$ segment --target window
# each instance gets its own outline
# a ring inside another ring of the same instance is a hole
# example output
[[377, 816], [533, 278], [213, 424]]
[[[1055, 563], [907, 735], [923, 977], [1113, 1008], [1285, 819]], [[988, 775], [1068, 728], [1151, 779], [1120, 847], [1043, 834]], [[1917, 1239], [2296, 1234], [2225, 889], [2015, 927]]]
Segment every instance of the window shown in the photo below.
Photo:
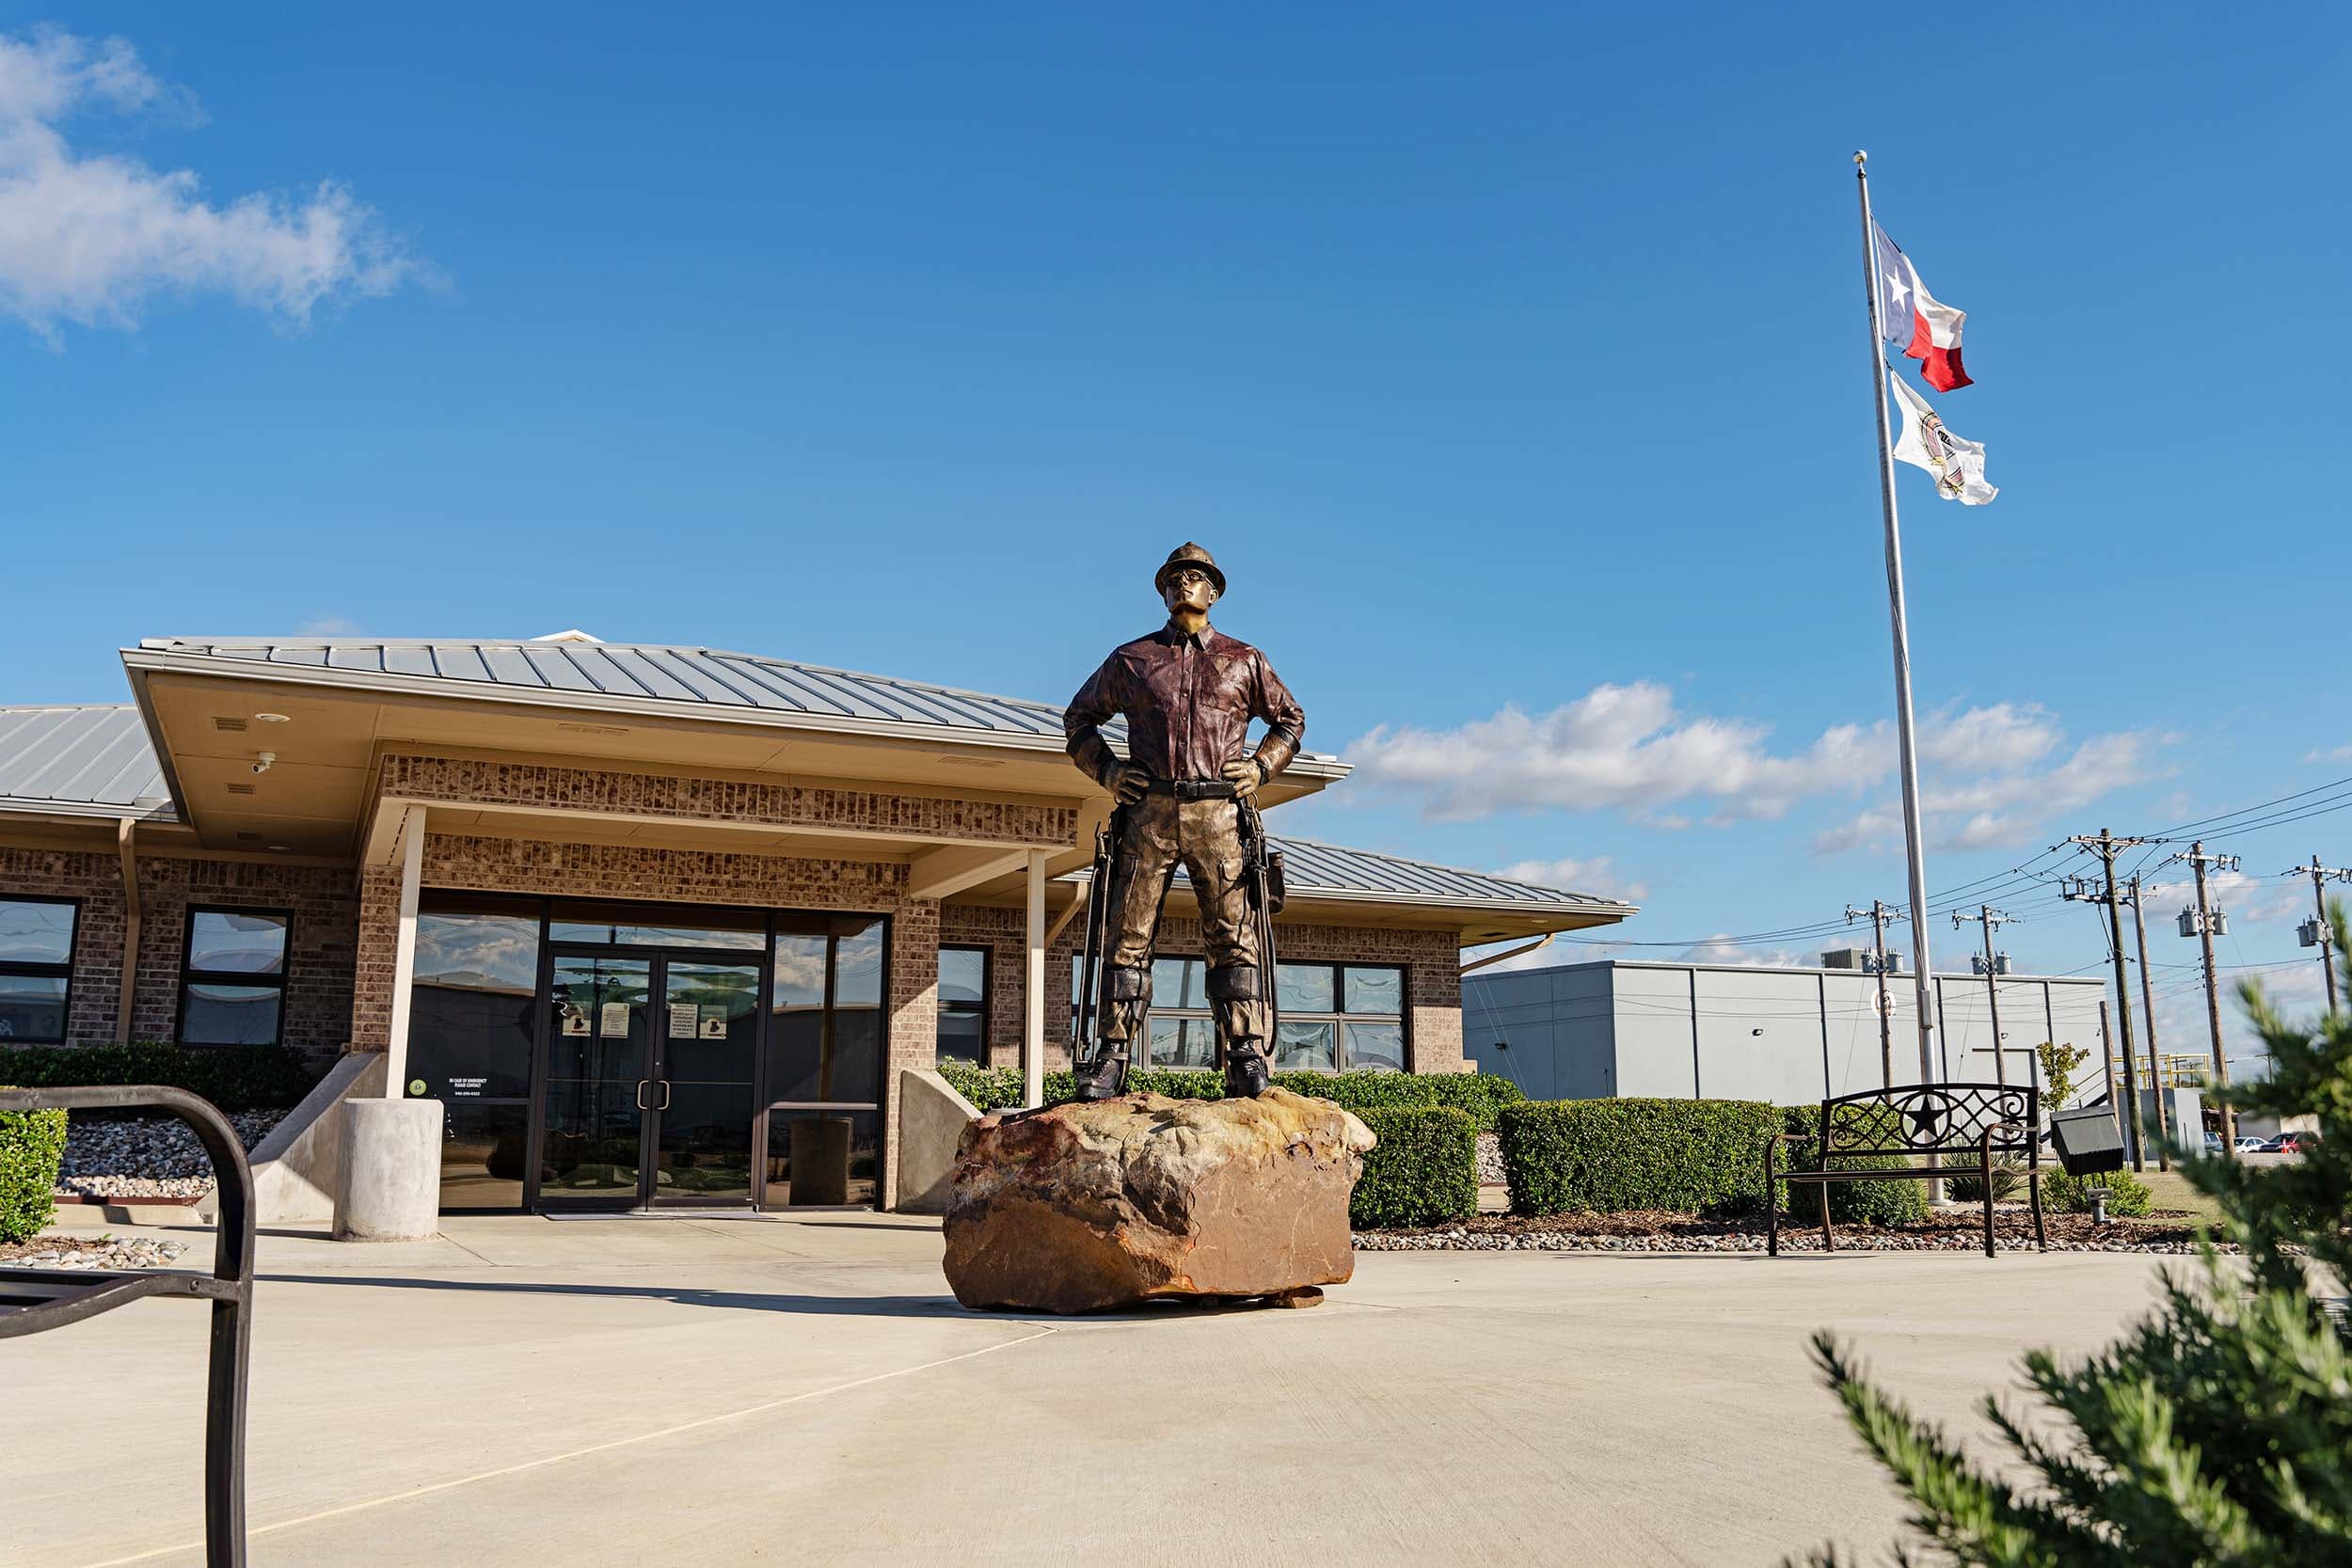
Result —
[[[1274, 1066], [1277, 1070], [1405, 1070], [1404, 972], [1396, 966], [1279, 963], [1278, 967], [1279, 1019]], [[1202, 958], [1154, 960], [1147, 1041], [1136, 1066], [1206, 1069], [1216, 1066], [1215, 1017], [1205, 991], [1206, 965]], [[1073, 958], [1072, 989], [1074, 1009], [1079, 983], [1079, 960]]]
[[1276, 1070], [1405, 1070], [1404, 970], [1391, 966], [1279, 963], [1279, 992], [1282, 1006], [1274, 1064]]
[[937, 1055], [940, 1062], [954, 1061], [987, 1065], [990, 950], [981, 946], [944, 945], [939, 949]]
[[278, 1044], [281, 1039], [291, 915], [286, 911], [195, 907], [188, 912], [182, 976], [178, 1037], [181, 1043], [195, 1045]]
[[518, 1209], [523, 1206], [529, 1125], [532, 1058], [536, 1034], [539, 988], [540, 918], [535, 907], [478, 900], [432, 899], [419, 916], [411, 1001], [408, 1074], [445, 1107], [441, 1187], [442, 1210]]
[[0, 1038], [24, 1043], [63, 1043], [66, 1037], [74, 944], [78, 923], [78, 902], [68, 898], [16, 897], [0, 899]]

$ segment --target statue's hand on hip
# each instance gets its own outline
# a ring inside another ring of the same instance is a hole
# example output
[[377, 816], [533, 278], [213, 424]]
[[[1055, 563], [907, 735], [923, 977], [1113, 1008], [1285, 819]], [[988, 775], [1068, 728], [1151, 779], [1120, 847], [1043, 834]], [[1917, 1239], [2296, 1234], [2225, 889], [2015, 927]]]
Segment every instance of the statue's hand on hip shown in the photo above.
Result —
[[1265, 781], [1265, 772], [1262, 765], [1252, 758], [1245, 758], [1225, 764], [1221, 770], [1222, 777], [1232, 784], [1237, 799], [1250, 800]]
[[1151, 780], [1147, 772], [1132, 764], [1116, 764], [1105, 782], [1117, 803], [1123, 806], [1135, 804], [1148, 793]]

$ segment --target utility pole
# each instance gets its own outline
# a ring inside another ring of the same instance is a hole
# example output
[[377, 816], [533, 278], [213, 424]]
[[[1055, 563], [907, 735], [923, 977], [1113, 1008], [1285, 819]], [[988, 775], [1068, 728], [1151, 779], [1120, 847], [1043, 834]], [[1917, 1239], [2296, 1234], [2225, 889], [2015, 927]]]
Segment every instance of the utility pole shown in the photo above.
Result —
[[1893, 1088], [1891, 1005], [1886, 980], [1888, 969], [1885, 928], [1890, 918], [1899, 918], [1899, 911], [1874, 898], [1868, 911], [1863, 911], [1848, 904], [1845, 912], [1849, 926], [1858, 918], [1869, 918], [1873, 927], [1872, 968], [1876, 976], [1877, 1001], [1883, 1087]]
[[2117, 996], [2117, 1014], [2129, 1112], [2128, 1124], [2134, 1171], [2145, 1171], [2143, 1122], [2135, 1079], [2135, 1043], [2120, 923], [2120, 911], [2115, 876], [2115, 856], [2122, 850], [2144, 843], [2144, 839], [2117, 837], [2104, 828], [2097, 836], [2075, 835], [2068, 841], [2099, 854], [2105, 873], [2105, 896], [2093, 896], [2085, 890], [2068, 891], [2064, 896], [2106, 904]]
[[2169, 1171], [2168, 1143], [2169, 1135], [2161, 1059], [2158, 1052], [2156, 1022], [2148, 953], [2140, 876], [2136, 872], [2130, 879], [2128, 896], [2134, 909], [2137, 948], [2142, 984], [2143, 1013], [2148, 1036], [2150, 1082], [2156, 1107], [2159, 1169]]
[[2283, 876], [2310, 875], [2313, 888], [2316, 918], [2303, 926], [2298, 932], [2303, 946], [2317, 946], [2325, 974], [2328, 1011], [2332, 1014], [2339, 1006], [2332, 932], [2326, 902], [2325, 882], [2330, 879], [2352, 883], [2352, 869], [2325, 867], [2317, 854], [2313, 854], [2308, 866], [2291, 867]]
[[[2217, 975], [2212, 940], [2217, 929], [2226, 930], [2226, 916], [2209, 904], [2207, 867], [2235, 871], [2239, 863], [2238, 856], [2206, 855], [2201, 840], [2193, 843], [2190, 851], [2170, 857], [2166, 863], [2184, 860], [2191, 865], [2195, 879], [2196, 904], [2193, 911], [2184, 910], [2180, 934], [2201, 939], [2216, 1087], [2226, 1090], [2229, 1081], [2217, 990]], [[2221, 1136], [2225, 1158], [2236, 1159], [2234, 1111], [2224, 1102], [2221, 1108]]]
[[[2007, 1082], [2000, 1023], [1997, 980], [2002, 965], [1993, 949], [1992, 933], [2000, 925], [2011, 922], [2014, 917], [1980, 904], [1978, 920], [1982, 929], [1983, 951], [1980, 966], [1987, 982], [1996, 1081], [2005, 1086]], [[1964, 916], [1955, 910], [1950, 916], [1955, 929], [1966, 923]]]
[[2104, 995], [2099, 1004], [2104, 1085], [2112, 1117], [2121, 1118], [2121, 1101], [2116, 1093], [2114, 1079], [2114, 1060], [2110, 1030], [2109, 1006]]

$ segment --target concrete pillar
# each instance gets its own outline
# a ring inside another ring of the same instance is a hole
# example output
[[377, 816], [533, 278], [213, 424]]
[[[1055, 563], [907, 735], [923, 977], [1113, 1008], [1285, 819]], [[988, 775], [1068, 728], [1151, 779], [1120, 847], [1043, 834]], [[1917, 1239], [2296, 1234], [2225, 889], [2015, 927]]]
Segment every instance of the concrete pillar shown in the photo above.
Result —
[[1043, 1104], [1046, 958], [1045, 884], [1046, 852], [1033, 849], [1027, 854], [1026, 872], [1025, 968], [1023, 1053], [1025, 1105], [1033, 1109]]
[[437, 1233], [443, 1107], [437, 1099], [351, 1099], [341, 1107], [345, 1122], [334, 1219], [334, 1237], [340, 1241], [369, 1242], [428, 1239]]
[[386, 1096], [400, 1100], [406, 1092], [406, 1068], [423, 844], [426, 828], [426, 808], [413, 804], [405, 807], [399, 840], [402, 870], [399, 895], [392, 996], [390, 1001]]

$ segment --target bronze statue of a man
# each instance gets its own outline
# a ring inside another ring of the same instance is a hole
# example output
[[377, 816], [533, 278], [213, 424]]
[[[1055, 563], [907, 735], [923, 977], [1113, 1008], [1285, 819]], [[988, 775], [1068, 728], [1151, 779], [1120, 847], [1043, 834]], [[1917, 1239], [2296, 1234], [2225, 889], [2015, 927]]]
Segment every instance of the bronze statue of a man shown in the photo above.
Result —
[[[1229, 1097], [1261, 1094], [1269, 1077], [1268, 1006], [1274, 976], [1263, 972], [1259, 935], [1264, 911], [1253, 909], [1241, 831], [1244, 809], [1257, 790], [1294, 759], [1303, 738], [1304, 714], [1260, 650], [1213, 630], [1207, 617], [1227, 581], [1208, 551], [1189, 542], [1171, 553], [1153, 579], [1169, 613], [1166, 626], [1116, 648], [1073, 697], [1065, 712], [1068, 751], [1078, 768], [1112, 793], [1120, 809], [1108, 886], [1092, 890], [1105, 905], [1100, 1051], [1077, 1066], [1081, 1099], [1108, 1099], [1121, 1093], [1137, 1024], [1149, 1003], [1153, 940], [1171, 867], [1183, 863], [1200, 906], [1207, 964], [1206, 990], [1215, 1012]], [[1130, 758], [1121, 764], [1097, 728], [1115, 714], [1126, 719]], [[1269, 726], [1252, 752], [1246, 738], [1253, 717]]]

